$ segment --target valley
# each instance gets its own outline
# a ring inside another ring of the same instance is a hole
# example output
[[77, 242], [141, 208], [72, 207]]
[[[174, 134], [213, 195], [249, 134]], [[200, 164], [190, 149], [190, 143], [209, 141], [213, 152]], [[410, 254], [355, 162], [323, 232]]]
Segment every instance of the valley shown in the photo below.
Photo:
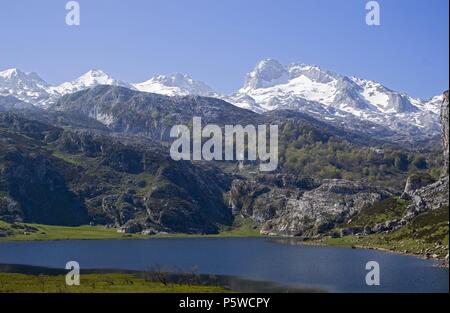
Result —
[[[90, 72], [96, 80], [83, 80], [82, 90], [62, 95], [44, 106], [31, 104], [8, 95], [0, 98], [0, 240], [113, 239], [210, 236], [215, 237], [261, 236], [290, 237], [313, 243], [381, 248], [442, 260], [448, 257], [448, 188], [448, 154], [442, 153], [442, 140], [434, 139], [419, 148], [420, 137], [413, 148], [403, 140], [392, 141], [394, 137], [375, 136], [373, 132], [362, 132], [292, 108], [282, 108], [260, 113], [241, 108], [220, 99], [195, 95], [169, 96], [138, 91], [135, 87], [103, 81], [103, 72]], [[279, 129], [279, 165], [276, 171], [266, 173], [258, 171], [259, 163], [251, 160], [205, 161], [174, 161], [169, 152], [173, 139], [170, 135], [171, 126], [182, 124], [192, 127], [194, 117], [223, 128], [227, 125], [277, 125]], [[263, 79], [248, 84], [254, 88], [268, 88], [266, 75], [253, 74]], [[442, 108], [442, 126], [448, 119], [448, 92]], [[449, 150], [444, 128], [443, 145]], [[439, 136], [430, 127], [428, 136]]]

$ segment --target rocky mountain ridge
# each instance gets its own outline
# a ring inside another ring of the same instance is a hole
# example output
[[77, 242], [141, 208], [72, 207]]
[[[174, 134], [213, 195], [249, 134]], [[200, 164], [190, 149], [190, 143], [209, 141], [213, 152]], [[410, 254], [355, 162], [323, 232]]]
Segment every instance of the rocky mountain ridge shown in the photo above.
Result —
[[336, 126], [359, 131], [374, 137], [386, 133], [383, 138], [392, 142], [400, 142], [413, 144], [418, 140], [422, 144], [438, 138], [440, 132], [439, 123], [439, 108], [443, 96], [437, 96], [427, 100], [418, 99], [390, 89], [377, 82], [358, 78], [345, 76], [321, 69], [317, 66], [298, 63], [285, 66], [272, 59], [266, 59], [258, 63], [253, 71], [248, 74], [244, 86], [232, 95], [222, 95], [206, 84], [183, 74], [165, 75], [158, 75], [144, 82], [132, 84], [117, 80], [101, 70], [91, 70], [77, 79], [54, 86], [47, 83], [35, 73], [26, 73], [16, 69], [11, 69], [0, 72], [0, 96], [12, 96], [22, 101], [46, 107], [55, 103], [63, 96], [100, 85], [119, 86], [135, 90], [174, 96], [202, 96], [219, 98], [239, 107], [259, 113], [281, 109], [295, 110]]
[[[216, 233], [222, 225], [231, 225], [236, 215], [250, 219], [261, 226], [262, 233], [310, 238], [327, 234], [336, 227], [358, 216], [372, 206], [395, 195], [391, 190], [375, 186], [365, 181], [342, 179], [321, 179], [282, 172], [261, 176], [254, 172], [251, 164], [188, 162], [174, 162], [167, 154], [167, 131], [173, 124], [189, 122], [193, 116], [201, 116], [206, 123], [252, 123], [285, 122], [281, 127], [283, 136], [299, 145], [321, 146], [333, 137], [331, 147], [342, 145], [346, 137], [356, 145], [373, 145], [362, 134], [353, 136], [350, 132], [315, 119], [301, 112], [280, 110], [260, 114], [234, 106], [220, 99], [195, 96], [172, 97], [136, 91], [125, 87], [101, 85], [61, 97], [46, 110], [38, 109], [16, 108], [11, 98], [4, 100], [6, 113], [0, 113], [1, 150], [0, 161], [0, 215], [3, 220], [70, 225], [93, 223], [115, 227], [125, 232], [155, 233], [160, 232]], [[445, 178], [440, 185], [430, 185], [411, 188], [424, 201], [437, 191], [445, 191]], [[387, 221], [363, 231], [371, 232], [384, 231], [404, 225]], [[417, 210], [417, 214], [429, 210], [426, 203], [424, 208]], [[405, 159], [394, 160], [400, 168]], [[380, 159], [379, 167], [386, 166], [384, 159]], [[368, 157], [375, 158], [379, 152], [374, 151]], [[432, 206], [446, 204], [433, 201]], [[448, 119], [443, 112], [443, 120]]]
[[232, 215], [223, 202], [222, 195], [226, 188], [229, 177], [209, 165], [195, 165], [188, 162], [174, 162], [159, 145], [143, 145], [136, 142], [125, 143], [121, 140], [91, 132], [75, 131], [68, 131], [38, 122], [25, 119], [13, 113], [0, 113], [0, 219], [12, 222], [21, 222], [61, 225], [100, 224], [118, 228], [125, 232], [143, 232], [154, 233], [162, 231], [192, 233], [216, 233], [219, 225], [229, 225], [232, 220]]

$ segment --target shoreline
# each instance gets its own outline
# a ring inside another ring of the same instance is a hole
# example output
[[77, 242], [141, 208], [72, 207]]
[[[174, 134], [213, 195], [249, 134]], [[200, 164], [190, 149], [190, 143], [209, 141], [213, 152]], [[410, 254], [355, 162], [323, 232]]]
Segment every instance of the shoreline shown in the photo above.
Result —
[[70, 241], [93, 241], [116, 240], [142, 240], [165, 239], [211, 239], [246, 238], [258, 238], [272, 240], [278, 244], [286, 244], [288, 243], [278, 242], [275, 241], [289, 240], [293, 240], [299, 245], [323, 247], [327, 247], [351, 249], [355, 249], [374, 250], [382, 252], [406, 256], [416, 257], [416, 258], [429, 261], [439, 262], [442, 264], [434, 265], [436, 267], [449, 268], [449, 261], [444, 258], [426, 258], [421, 254], [410, 252], [406, 252], [374, 246], [337, 244], [320, 242], [321, 241], [310, 241], [290, 236], [274, 236], [262, 235], [244, 236], [215, 234], [207, 235], [183, 234], [166, 234], [162, 235], [152, 235], [148, 236], [140, 235], [139, 237], [135, 236], [126, 236], [119, 238], [112, 237], [110, 238], [61, 238], [47, 239], [43, 238], [27, 239], [12, 239], [0, 238], [0, 246], [2, 243], [23, 242], [47, 242]]
[[[83, 277], [96, 275], [98, 281], [104, 280], [104, 276], [119, 275], [126, 275], [135, 279], [144, 280], [148, 282], [159, 283], [162, 277], [164, 278], [166, 291], [170, 293], [170, 285], [178, 287], [199, 287], [204, 288], [199, 292], [211, 292], [207, 289], [212, 287], [212, 292], [227, 293], [233, 293], [237, 292], [248, 293], [325, 293], [329, 292], [328, 290], [304, 286], [294, 286], [284, 285], [270, 281], [257, 280], [231, 275], [221, 275], [192, 272], [181, 272], [168, 269], [164, 271], [155, 272], [151, 270], [147, 271], [116, 269], [87, 269], [82, 272]], [[57, 277], [64, 278], [67, 273], [67, 270], [57, 268], [15, 264], [4, 264], [0, 263], [0, 274], [5, 276], [17, 274], [24, 275], [30, 278], [39, 277], [43, 275], [50, 277]], [[191, 292], [187, 290], [183, 292]]]
[[[76, 240], [141, 240], [164, 239], [182, 239], [205, 238], [262, 238], [276, 240], [291, 240], [298, 244], [321, 246], [353, 248], [382, 251], [383, 252], [412, 256], [422, 259], [442, 262], [441, 267], [449, 267], [449, 262], [441, 255], [437, 254], [436, 258], [431, 257], [427, 258], [422, 251], [422, 253], [411, 251], [405, 252], [395, 248], [398, 242], [390, 242], [386, 241], [386, 245], [393, 245], [392, 249], [380, 245], [375, 242], [369, 242], [374, 238], [362, 237], [367, 241], [363, 244], [357, 242], [362, 238], [356, 238], [349, 236], [336, 239], [327, 237], [323, 237], [319, 239], [303, 239], [299, 237], [278, 235], [276, 236], [261, 234], [258, 229], [247, 227], [228, 228], [223, 230], [216, 234], [197, 234], [175, 233], [163, 233], [150, 235], [121, 233], [115, 228], [107, 228], [101, 225], [61, 226], [19, 223], [21, 228], [14, 228], [12, 224], [8, 224], [4, 222], [0, 224], [0, 230], [8, 231], [12, 233], [11, 235], [0, 237], [0, 243], [7, 242], [57, 241]], [[32, 232], [25, 232], [26, 229], [32, 230]]]
[[[281, 236], [275, 237], [265, 236], [264, 238], [277, 240], [288, 240], [295, 241], [299, 245], [309, 246], [326, 247], [341, 248], [350, 249], [354, 249], [373, 250], [388, 253], [399, 255], [415, 257], [424, 260], [438, 262], [442, 263], [434, 266], [438, 267], [449, 268], [449, 261], [444, 258], [439, 257], [437, 258], [425, 258], [422, 254], [411, 252], [405, 252], [381, 247], [349, 244], [347, 245], [343, 244], [327, 243], [322, 242], [319, 240], [303, 240], [303, 239], [291, 236]], [[282, 242], [278, 244], [289, 244], [287, 243], [282, 243]]]
[[[437, 265], [434, 266], [436, 267], [440, 267], [449, 268], [449, 262], [443, 258], [437, 257], [439, 258], [427, 258], [420, 254], [415, 253], [411, 252], [406, 252], [406, 253], [401, 251], [388, 249], [386, 248], [373, 246], [355, 245], [346, 246], [342, 245], [337, 245], [321, 243], [311, 243], [310, 245], [318, 246], [335, 247], [339, 247], [353, 249], [358, 249], [373, 250], [383, 252], [400, 255], [407, 256], [415, 257], [419, 259], [430, 261], [441, 262], [441, 264]], [[308, 245], [310, 244], [306, 244], [304, 245]]]

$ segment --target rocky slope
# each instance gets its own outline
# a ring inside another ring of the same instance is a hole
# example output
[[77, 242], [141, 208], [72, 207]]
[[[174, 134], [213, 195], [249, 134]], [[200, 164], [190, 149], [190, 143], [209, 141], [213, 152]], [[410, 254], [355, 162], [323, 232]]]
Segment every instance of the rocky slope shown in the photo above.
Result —
[[412, 199], [412, 203], [410, 207], [410, 216], [413, 216], [425, 211], [438, 209], [445, 207], [449, 208], [449, 174], [448, 170], [449, 162], [449, 144], [448, 139], [449, 133], [448, 129], [449, 115], [449, 95], [447, 90], [444, 94], [441, 110], [442, 134], [443, 165], [441, 173], [441, 177], [438, 181], [431, 184], [423, 184], [426, 186], [416, 186], [416, 188], [411, 188], [407, 185], [405, 189], [404, 197]]
[[[271, 177], [267, 176], [253, 180], [234, 180], [229, 195], [229, 202], [234, 212], [262, 224], [261, 232], [267, 234], [297, 236], [305, 238], [310, 238], [322, 235], [343, 236], [356, 234], [365, 235], [395, 231], [414, 223], [418, 217], [422, 217], [425, 212], [444, 209], [448, 211], [449, 201], [448, 152], [448, 93], [445, 93], [442, 107], [444, 162], [443, 176], [437, 181], [428, 175], [422, 174], [416, 174], [409, 177], [402, 197], [406, 202], [405, 206], [401, 208], [397, 204], [391, 207], [398, 212], [390, 212], [390, 207], [382, 202], [393, 198], [394, 194], [390, 191], [372, 187], [361, 183], [342, 180], [326, 180], [320, 181], [310, 178], [300, 179], [294, 176], [279, 175]], [[368, 215], [372, 210], [378, 214], [376, 218], [368, 219], [366, 223], [354, 223], [352, 219], [358, 220], [360, 215]], [[377, 206], [386, 206], [386, 210], [381, 214], [384, 209], [373, 209]]]
[[402, 252], [412, 252], [423, 255], [428, 258], [448, 258], [449, 214], [449, 187], [448, 164], [448, 91], [443, 98], [441, 115], [443, 134], [442, 145], [444, 162], [440, 178], [436, 180], [426, 175], [414, 174], [408, 178], [404, 191], [400, 199], [387, 199], [391, 202], [379, 203], [372, 207], [364, 210], [354, 219], [341, 224], [334, 231], [341, 231], [341, 236], [347, 234], [357, 234], [362, 237], [361, 241], [396, 250], [403, 248]]
[[14, 97], [10, 96], [0, 96], [0, 111], [7, 111], [17, 109], [26, 109], [33, 110], [34, 106], [29, 103], [20, 100]]
[[[172, 97], [136, 91], [126, 87], [101, 85], [61, 97], [46, 110], [22, 107], [21, 101], [10, 97], [0, 98], [1, 104], [7, 113], [0, 113], [0, 219], [53, 224], [70, 225], [93, 223], [116, 227], [122, 231], [151, 233], [160, 232], [215, 233], [224, 225], [231, 225], [234, 216], [242, 216], [260, 224], [263, 233], [304, 237], [308, 238], [330, 233], [338, 226], [347, 223], [379, 203], [393, 196], [395, 191], [375, 186], [369, 179], [354, 178], [354, 174], [367, 170], [367, 177], [373, 171], [372, 182], [382, 180], [402, 180], [416, 156], [402, 150], [388, 152], [383, 140], [373, 139], [366, 135], [319, 120], [305, 113], [291, 110], [276, 110], [262, 114], [239, 108], [219, 99], [195, 96]], [[275, 123], [280, 125], [280, 170], [275, 174], [258, 176], [253, 164], [186, 162], [173, 162], [168, 155], [169, 129], [176, 124], [189, 124], [194, 116], [201, 116], [204, 123], [229, 124], [248, 124]], [[435, 191], [445, 192], [445, 179], [430, 185], [431, 179], [411, 179], [405, 194], [413, 200], [416, 194], [425, 203], [418, 209], [408, 210], [420, 214], [432, 207], [441, 205]], [[370, 233], [392, 229], [403, 225], [403, 215], [396, 219], [382, 220], [376, 225], [356, 230], [346, 229], [342, 234], [357, 232]], [[419, 154], [424, 159], [417, 168], [426, 171], [431, 161]], [[311, 177], [299, 173], [315, 162]], [[311, 178], [322, 175], [341, 176], [348, 179], [325, 179]], [[330, 173], [323, 173], [324, 168], [332, 168]], [[255, 81], [253, 86], [260, 86], [261, 82]], [[317, 163], [317, 157], [326, 163]]]
[[0, 219], [4, 220], [63, 225], [77, 225], [91, 222], [117, 227], [126, 232], [149, 232], [170, 231], [190, 233], [216, 233], [219, 226], [232, 223], [232, 215], [223, 200], [222, 195], [229, 183], [229, 177], [208, 165], [196, 165], [186, 162], [175, 162], [158, 146], [143, 145], [136, 142], [126, 142], [106, 136], [83, 132], [73, 132], [22, 118], [12, 113], [0, 113]]
[[98, 121], [114, 132], [130, 134], [139, 134], [156, 140], [169, 141], [171, 127], [178, 124], [191, 125], [193, 116], [202, 117], [203, 124], [212, 123], [221, 125], [230, 124], [239, 124], [246, 125], [250, 123], [257, 125], [261, 117], [256, 113], [236, 107], [222, 100], [211, 98], [194, 96], [174, 97], [135, 91], [123, 87], [107, 86], [99, 86], [65, 96], [59, 99], [55, 104], [50, 106], [50, 110], [59, 112], [78, 113]]
[[441, 119], [442, 131], [443, 145], [444, 157], [443, 176], [449, 175], [449, 91], [445, 91], [441, 111]]
[[377, 202], [392, 196], [389, 192], [366, 186], [362, 184], [344, 180], [326, 180], [319, 182], [311, 178], [300, 178], [293, 176], [285, 176], [281, 175], [274, 177], [263, 177], [256, 181], [234, 180], [229, 195], [229, 202], [234, 212], [262, 224], [261, 234], [296, 236], [310, 238], [328, 231], [338, 224], [358, 214], [361, 210], [370, 206]]

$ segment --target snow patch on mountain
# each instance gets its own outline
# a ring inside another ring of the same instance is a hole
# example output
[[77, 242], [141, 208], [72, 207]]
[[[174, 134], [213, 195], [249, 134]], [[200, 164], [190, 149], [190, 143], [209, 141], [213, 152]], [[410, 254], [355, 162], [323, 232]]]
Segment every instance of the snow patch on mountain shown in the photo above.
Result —
[[89, 88], [99, 85], [105, 85], [120, 86], [132, 89], [134, 89], [133, 85], [114, 79], [108, 74], [101, 70], [94, 69], [90, 70], [75, 80], [68, 82], [62, 84], [55, 87], [51, 87], [51, 90], [55, 93], [62, 95], [72, 93]]
[[439, 133], [439, 112], [442, 95], [427, 101], [409, 96], [403, 93], [394, 91], [377, 82], [353, 77], [348, 77], [324, 70], [317, 66], [299, 63], [288, 65], [283, 65], [274, 59], [267, 59], [258, 63], [248, 75], [244, 86], [236, 93], [224, 99], [242, 108], [246, 108], [259, 113], [280, 109], [287, 109], [300, 111], [324, 120], [335, 121], [340, 124], [351, 123], [355, 119], [366, 121], [388, 127], [391, 130], [408, 135], [419, 135], [423, 133], [429, 136]]
[[127, 88], [134, 89], [133, 85], [117, 80], [113, 79], [110, 75], [100, 70], [91, 70], [74, 80], [55, 86], [50, 85], [35, 73], [29, 73], [23, 72], [18, 69], [13, 68], [0, 72], [0, 96], [12, 96], [18, 99], [32, 104], [45, 106], [52, 102], [56, 101], [60, 97], [66, 94], [72, 93], [99, 85], [111, 85], [122, 86]]
[[44, 101], [49, 97], [49, 91], [48, 93], [49, 84], [42, 79], [35, 73], [27, 73], [15, 68], [13, 68], [0, 72], [0, 96], [11, 96], [23, 101], [35, 104]]
[[196, 95], [208, 97], [219, 97], [219, 94], [209, 86], [203, 82], [192, 79], [190, 76], [178, 73], [176, 74], [167, 76], [165, 75], [159, 75], [141, 83], [133, 84], [134, 88], [140, 91], [161, 94], [171, 96], [177, 96]]
[[[219, 98], [229, 102], [239, 107], [260, 113], [280, 109], [295, 110], [342, 127], [353, 128], [365, 131], [364, 125], [368, 123], [368, 128], [379, 127], [413, 140], [416, 136], [422, 138], [430, 138], [440, 133], [439, 113], [442, 100], [442, 95], [426, 100], [412, 97], [404, 93], [394, 91], [378, 82], [354, 77], [349, 77], [322, 69], [318, 66], [300, 63], [284, 65], [274, 59], [267, 59], [259, 62], [251, 72], [247, 74], [246, 81], [242, 88], [232, 95], [221, 95], [205, 83], [183, 74], [159, 75], [141, 83], [131, 84], [115, 79], [101, 70], [91, 70], [74, 80], [54, 86], [50, 85], [35, 73], [27, 73], [14, 68], [0, 72], [0, 96], [11, 96], [28, 103], [45, 107], [57, 101], [61, 96], [99, 85], [114, 85], [136, 90], [173, 96], [195, 95]], [[109, 116], [100, 116], [99, 119], [106, 124], [112, 122]]]

